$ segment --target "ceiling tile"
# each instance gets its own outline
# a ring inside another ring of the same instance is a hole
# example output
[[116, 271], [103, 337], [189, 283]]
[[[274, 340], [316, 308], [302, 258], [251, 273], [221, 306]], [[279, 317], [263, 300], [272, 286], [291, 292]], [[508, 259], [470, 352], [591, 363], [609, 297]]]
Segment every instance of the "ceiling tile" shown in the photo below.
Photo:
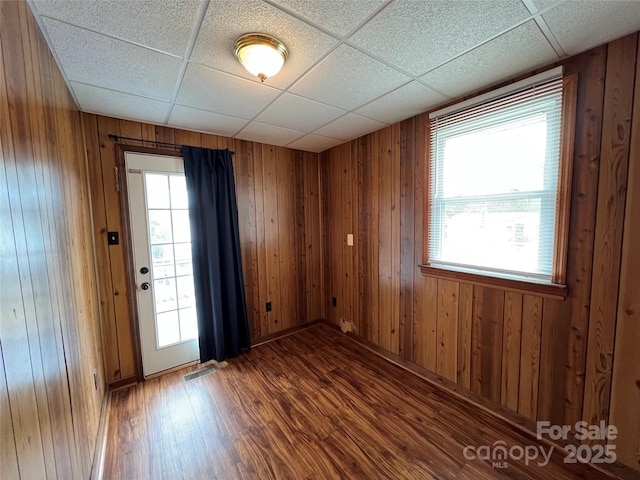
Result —
[[66, 75], [69, 80], [166, 101], [170, 100], [181, 64], [180, 59], [137, 46], [47, 18], [43, 18], [44, 25]]
[[319, 153], [338, 145], [344, 143], [344, 140], [340, 140], [321, 136], [313, 134], [308, 134], [287, 145], [287, 147], [310, 152]]
[[253, 82], [195, 64], [189, 64], [176, 100], [178, 104], [202, 109], [225, 115], [249, 119], [256, 115], [278, 95], [280, 91], [263, 84]]
[[184, 55], [198, 11], [200, 2], [196, 0], [110, 1], [88, 1], [66, 0], [44, 1], [36, 0], [32, 3], [41, 14], [105, 34], [178, 55]]
[[184, 129], [188, 129], [196, 131], [231, 137], [237, 133], [248, 121], [247, 120], [192, 108], [179, 105], [175, 105], [172, 110], [169, 121], [169, 125]]
[[170, 104], [151, 99], [82, 84], [74, 82], [70, 82], [73, 90], [78, 100], [80, 109], [85, 112], [94, 113], [120, 118], [139, 121], [156, 124], [163, 124], [167, 112]]
[[252, 122], [234, 137], [236, 138], [280, 146], [284, 146], [290, 143], [304, 135], [304, 132], [284, 128], [257, 122]]
[[280, 97], [255, 119], [261, 122], [266, 123], [307, 132], [311, 131], [343, 115], [346, 111], [329, 106], [294, 95], [286, 93]]
[[387, 124], [383, 123], [351, 113], [350, 113], [320, 128], [313, 132], [315, 134], [343, 140], [350, 140], [387, 126]]
[[347, 45], [341, 45], [317, 66], [290, 88], [292, 92], [314, 100], [348, 110], [356, 108], [408, 82], [410, 78]]
[[444, 102], [448, 98], [437, 93], [416, 81], [414, 81], [372, 102], [357, 110], [355, 112], [379, 121], [391, 124], [405, 119], [426, 111]]
[[532, 2], [539, 12], [547, 8], [555, 6], [567, 0], [532, 0]]
[[520, 73], [531, 71], [536, 67], [548, 64], [558, 59], [557, 55], [533, 20], [465, 54], [425, 75], [421, 79], [438, 90], [454, 98], [510, 78]]
[[260, 0], [211, 0], [190, 60], [261, 83], [258, 79], [247, 72], [233, 55], [233, 46], [236, 39], [243, 34], [253, 32], [265, 33], [276, 37], [286, 45], [289, 55], [284, 67], [278, 75], [266, 80], [267, 84], [279, 88], [284, 88], [290, 84], [337, 43], [336, 39], [320, 31], [276, 8]]
[[355, 1], [333, 0], [324, 0], [320, 2], [311, 0], [273, 0], [278, 4], [302, 16], [311, 22], [324, 28], [340, 36], [344, 36], [356, 27], [379, 7], [379, 6], [387, 0], [359, 0]]
[[473, 47], [531, 15], [520, 0], [438, 0], [430, 1], [398, 0], [383, 10], [350, 38], [350, 41], [390, 63], [417, 75], [422, 74], [468, 49]]
[[587, 2], [583, 1], [568, 1], [549, 11], [542, 16], [545, 21], [566, 53], [572, 55], [619, 37], [640, 30], [640, 1], [604, 1], [592, 0]]

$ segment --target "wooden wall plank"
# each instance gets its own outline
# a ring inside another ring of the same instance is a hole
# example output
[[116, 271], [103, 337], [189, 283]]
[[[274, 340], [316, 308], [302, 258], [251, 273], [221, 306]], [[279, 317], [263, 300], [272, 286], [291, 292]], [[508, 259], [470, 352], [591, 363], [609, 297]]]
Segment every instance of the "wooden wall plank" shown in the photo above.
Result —
[[[297, 150], [292, 152], [293, 162], [293, 190], [292, 194], [293, 202], [293, 207], [295, 214], [295, 221], [294, 225], [295, 229], [293, 257], [293, 261], [295, 266], [296, 280], [294, 287], [296, 293], [294, 295], [296, 303], [296, 307], [294, 312], [295, 318], [295, 325], [301, 325], [307, 322], [310, 317], [308, 310], [308, 303], [310, 299], [309, 283], [307, 281], [307, 258], [306, 237], [310, 235], [307, 232], [305, 218], [305, 207], [307, 203], [305, 197], [304, 181], [305, 171], [305, 162], [309, 156]], [[287, 281], [291, 282], [291, 278]]]
[[631, 35], [609, 44], [607, 59], [607, 79], [605, 85], [601, 157], [596, 218], [596, 235], [594, 249], [591, 298], [583, 418], [591, 424], [598, 424], [601, 420], [608, 421], [615, 330], [618, 296], [623, 228], [624, 222], [632, 108], [633, 88], [635, 78], [637, 47], [637, 36]]
[[277, 183], [277, 234], [279, 253], [279, 267], [278, 274], [281, 308], [281, 329], [288, 329], [298, 324], [298, 300], [300, 296], [298, 289], [299, 284], [297, 270], [296, 251], [296, 227], [297, 223], [295, 206], [296, 204], [293, 151], [282, 147], [276, 147]]
[[[329, 157], [329, 175], [328, 182], [333, 193], [328, 200], [328, 215], [327, 219], [329, 231], [329, 251], [327, 252], [330, 259], [329, 295], [331, 304], [328, 316], [328, 320], [337, 325], [342, 315], [342, 310], [343, 306], [346, 301], [343, 290], [344, 283], [343, 278], [343, 253], [342, 210], [343, 191], [342, 186], [342, 150], [336, 148]], [[335, 298], [336, 306], [332, 305]]]
[[[201, 134], [196, 132], [189, 131], [185, 130], [177, 129], [174, 131], [175, 143], [179, 145], [201, 146]], [[135, 126], [138, 131], [136, 134], [136, 138], [139, 138], [141, 129], [141, 124], [138, 122], [133, 122]], [[123, 136], [128, 136], [122, 131], [123, 127], [123, 123], [121, 121], [121, 131]]]
[[237, 143], [233, 162], [236, 179], [236, 189], [239, 224], [239, 235], [240, 239], [247, 309], [251, 334], [252, 339], [261, 336], [261, 310], [258, 289], [257, 265], [258, 261], [257, 254], [256, 192], [254, 186], [254, 164], [252, 156], [252, 142], [241, 141]]
[[176, 143], [175, 133], [175, 129], [168, 127], [155, 125], [155, 140], [159, 142], [169, 143], [172, 144]]
[[[436, 304], [437, 282], [432, 278], [424, 277], [415, 264], [413, 270], [413, 305], [412, 356], [412, 361], [419, 365], [434, 371], [436, 370], [436, 346], [437, 342], [436, 331], [436, 321], [437, 309]], [[415, 173], [414, 196], [415, 221], [414, 226], [414, 258], [417, 264], [426, 260], [422, 256], [424, 234], [423, 229], [425, 210], [424, 211], [426, 190], [425, 177], [426, 146], [425, 135], [429, 117], [420, 114], [416, 119], [415, 131], [416, 135], [415, 155], [409, 158], [403, 157], [400, 162], [413, 162], [413, 169]]]
[[304, 250], [305, 266], [306, 308], [305, 312], [307, 320], [313, 320], [318, 310], [318, 306], [315, 302], [316, 296], [316, 276], [320, 273], [316, 261], [317, 251], [313, 245], [318, 242], [314, 236], [313, 225], [318, 225], [319, 213], [316, 207], [315, 196], [313, 191], [314, 183], [313, 169], [311, 164], [312, 160], [306, 153], [300, 161], [308, 163], [307, 168], [302, 168], [303, 183], [302, 187], [303, 191], [304, 212], [307, 212], [304, 216]]
[[393, 200], [392, 181], [393, 173], [392, 154], [392, 128], [388, 127], [380, 131], [378, 148], [379, 156], [379, 170], [377, 180], [379, 187], [379, 205], [378, 218], [379, 232], [377, 241], [378, 247], [378, 282], [379, 326], [380, 346], [395, 353], [392, 341], [392, 333], [394, 329], [394, 321], [392, 313], [393, 289], [392, 291], [393, 259], [392, 205]]
[[318, 156], [305, 154], [302, 165], [304, 180], [304, 207], [306, 263], [307, 311], [307, 321], [324, 318], [324, 295], [322, 289], [324, 270], [322, 264], [321, 256], [324, 249], [322, 245], [322, 233], [321, 229], [322, 209], [320, 202], [320, 173]]
[[267, 241], [265, 233], [265, 223], [267, 218], [265, 210], [264, 179], [264, 175], [263, 149], [261, 144], [252, 143], [253, 158], [254, 166], [254, 186], [256, 201], [256, 221], [257, 253], [258, 263], [257, 267], [258, 283], [259, 311], [261, 312], [260, 331], [260, 336], [270, 334], [269, 323], [269, 315], [271, 314], [266, 312], [266, 304], [269, 300], [268, 290], [267, 245]]
[[272, 311], [268, 314], [269, 324], [269, 334], [282, 330], [282, 322], [283, 308], [280, 287], [280, 256], [279, 237], [278, 189], [276, 147], [262, 145], [262, 159], [264, 167], [263, 187], [264, 191], [264, 223], [266, 254], [267, 292], [266, 302], [272, 302]]
[[322, 243], [324, 255], [322, 267], [324, 272], [324, 282], [323, 286], [324, 290], [323, 294], [324, 300], [325, 319], [329, 320], [331, 316], [331, 268], [332, 264], [330, 254], [331, 250], [330, 245], [331, 232], [329, 223], [330, 219], [330, 208], [331, 196], [329, 195], [330, 189], [330, 162], [329, 151], [322, 153], [320, 160], [321, 180], [320, 185], [322, 198], [326, 200], [321, 205], [322, 216], [325, 220], [322, 225]]
[[371, 310], [370, 315], [371, 321], [370, 336], [370, 340], [377, 344], [381, 345], [381, 339], [380, 288], [380, 276], [379, 272], [380, 256], [379, 238], [380, 234], [380, 187], [379, 180], [381, 168], [381, 163], [380, 159], [381, 155], [379, 145], [382, 132], [377, 131], [372, 134], [370, 149], [371, 153], [370, 178], [370, 185], [369, 198], [371, 199], [370, 216], [370, 229], [369, 246], [370, 256], [369, 263], [370, 295], [369, 299]]
[[632, 123], [631, 142], [622, 254], [619, 298], [617, 316], [611, 396], [610, 423], [617, 426], [618, 438], [609, 442], [615, 445], [618, 460], [640, 471], [640, 437], [637, 432], [640, 421], [640, 365], [638, 359], [638, 347], [640, 343], [640, 270], [640, 185], [640, 82], [637, 77], [640, 73], [640, 39], [639, 37], [636, 67], [636, 77]]
[[[0, 417], [0, 464], [2, 468], [3, 475], [7, 478], [19, 478], [19, 473], [17, 455], [13, 424], [6, 381], [5, 366], [3, 361], [0, 379], [0, 411], [4, 413]], [[2, 354], [2, 346], [0, 343], [0, 358], [5, 358]], [[3, 174], [0, 183], [5, 179]]]
[[437, 280], [438, 295], [437, 320], [437, 373], [452, 381], [457, 381], [457, 367], [458, 325], [459, 307], [458, 303], [459, 291], [459, 283], [445, 280]]
[[362, 195], [362, 185], [364, 173], [360, 167], [359, 155], [362, 153], [362, 140], [351, 141], [350, 181], [352, 185], [351, 195], [352, 197], [352, 225], [351, 232], [353, 235], [353, 246], [349, 248], [351, 252], [352, 265], [351, 276], [353, 304], [351, 315], [352, 326], [354, 332], [359, 333], [362, 321], [363, 277], [359, 274], [360, 262], [364, 259], [361, 255], [362, 245], [359, 238], [360, 226], [362, 219], [361, 209]]
[[334, 245], [338, 250], [338, 254], [341, 258], [342, 269], [340, 281], [342, 285], [342, 293], [339, 311], [341, 317], [348, 321], [353, 321], [354, 299], [354, 281], [353, 272], [354, 268], [353, 247], [347, 246], [347, 235], [353, 232], [353, 208], [354, 210], [353, 191], [358, 187], [353, 184], [352, 175], [352, 142], [348, 142], [338, 147], [340, 151], [339, 178], [342, 194], [342, 201], [339, 209], [338, 222], [341, 222], [339, 244]]
[[414, 312], [414, 340], [413, 347], [414, 357], [413, 362], [420, 366], [435, 372], [437, 369], [437, 282], [436, 278], [421, 277], [421, 282], [416, 283], [416, 290]]
[[473, 350], [471, 362], [471, 390], [495, 402], [501, 402], [502, 348], [504, 313], [504, 300], [505, 292], [497, 289], [474, 286], [473, 326], [472, 333], [472, 340]]
[[327, 225], [325, 210], [326, 200], [324, 186], [324, 180], [322, 174], [322, 163], [319, 155], [313, 155], [313, 169], [311, 173], [311, 194], [315, 196], [313, 212], [308, 215], [317, 221], [311, 221], [314, 241], [313, 250], [314, 269], [313, 282], [313, 295], [316, 306], [314, 319], [321, 318], [327, 318], [327, 306], [328, 298], [327, 291], [326, 258], [324, 239], [325, 226]]
[[401, 191], [400, 184], [401, 180], [400, 143], [400, 124], [396, 123], [391, 128], [391, 144], [390, 148], [391, 158], [391, 206], [391, 286], [391, 351], [396, 354], [403, 355], [404, 340], [400, 334], [400, 324], [401, 320], [400, 303], [400, 297], [401, 233], [400, 229], [401, 225]]
[[538, 383], [540, 364], [540, 342], [543, 300], [539, 297], [524, 294], [522, 309], [522, 335], [520, 357], [520, 368], [518, 402], [517, 412], [531, 419], [536, 420], [538, 396]]
[[523, 302], [523, 294], [512, 292], [506, 292], [504, 303], [504, 322], [502, 348], [502, 355], [501, 404], [512, 410], [517, 411], [518, 407], [519, 384], [521, 353], [522, 316]]
[[464, 283], [460, 283], [459, 288], [458, 327], [458, 341], [457, 350], [458, 354], [457, 363], [457, 383], [465, 388], [470, 389], [471, 381], [471, 362], [472, 340], [473, 308], [473, 285]]
[[401, 356], [406, 359], [413, 358], [413, 344], [412, 340], [413, 324], [413, 283], [414, 271], [416, 264], [414, 239], [415, 229], [415, 189], [414, 185], [416, 174], [414, 161], [402, 161], [401, 158], [415, 158], [416, 122], [414, 117], [400, 123], [400, 146], [398, 162], [400, 166], [400, 202], [399, 206], [400, 212], [400, 224], [399, 228], [400, 242], [400, 271], [399, 278], [400, 284], [399, 301], [400, 329], [399, 334], [400, 338]]
[[204, 133], [200, 135], [200, 145], [204, 148], [217, 149], [219, 148], [218, 143], [218, 136], [209, 134], [204, 134]]

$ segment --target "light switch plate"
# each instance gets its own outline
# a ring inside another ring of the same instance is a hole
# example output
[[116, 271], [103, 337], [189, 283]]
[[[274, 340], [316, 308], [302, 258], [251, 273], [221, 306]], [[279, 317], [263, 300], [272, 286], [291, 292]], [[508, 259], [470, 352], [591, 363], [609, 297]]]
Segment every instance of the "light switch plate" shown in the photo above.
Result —
[[353, 246], [354, 244], [354, 238], [353, 234], [347, 234], [347, 246]]

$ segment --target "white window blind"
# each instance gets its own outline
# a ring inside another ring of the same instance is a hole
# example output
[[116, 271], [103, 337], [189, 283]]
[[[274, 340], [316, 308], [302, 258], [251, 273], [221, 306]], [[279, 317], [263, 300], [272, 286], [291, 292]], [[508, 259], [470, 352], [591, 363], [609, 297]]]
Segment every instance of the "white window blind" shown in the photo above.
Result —
[[430, 189], [428, 247], [428, 264], [432, 266], [512, 278], [530, 279], [552, 283], [557, 219], [563, 84], [561, 71], [551, 77], [498, 96], [458, 108], [454, 107], [432, 117], [430, 125]]

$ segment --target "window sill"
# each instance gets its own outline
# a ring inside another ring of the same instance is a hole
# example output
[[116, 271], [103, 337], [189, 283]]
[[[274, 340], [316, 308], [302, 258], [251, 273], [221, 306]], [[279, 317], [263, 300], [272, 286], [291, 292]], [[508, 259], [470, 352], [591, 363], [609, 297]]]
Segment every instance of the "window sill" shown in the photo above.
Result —
[[565, 299], [568, 295], [568, 290], [566, 285], [540, 283], [506, 278], [496, 277], [461, 271], [440, 268], [427, 265], [419, 265], [421, 271], [424, 276], [433, 277], [441, 279], [458, 281], [486, 287], [499, 288], [510, 291], [561, 300]]

